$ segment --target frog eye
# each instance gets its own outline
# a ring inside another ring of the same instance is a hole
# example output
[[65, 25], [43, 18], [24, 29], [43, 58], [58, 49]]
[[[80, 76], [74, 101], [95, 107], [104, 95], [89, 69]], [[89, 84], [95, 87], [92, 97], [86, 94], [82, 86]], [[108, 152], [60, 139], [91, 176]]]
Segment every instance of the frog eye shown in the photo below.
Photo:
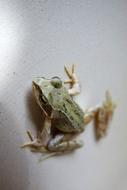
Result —
[[62, 84], [62, 82], [60, 78], [58, 77], [53, 77], [51, 80], [51, 84], [56, 88], [61, 88]]
[[47, 102], [46, 98], [44, 96], [40, 95], [39, 98], [40, 102], [42, 102], [44, 104], [48, 103]]

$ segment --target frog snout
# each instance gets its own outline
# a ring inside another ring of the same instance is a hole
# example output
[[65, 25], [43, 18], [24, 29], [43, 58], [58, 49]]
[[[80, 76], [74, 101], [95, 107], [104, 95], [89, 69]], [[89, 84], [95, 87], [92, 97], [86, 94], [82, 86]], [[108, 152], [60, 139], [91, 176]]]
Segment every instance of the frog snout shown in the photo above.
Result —
[[42, 82], [44, 78], [42, 77], [38, 77], [34, 78], [35, 79], [31, 82], [34, 84], [38, 85]]

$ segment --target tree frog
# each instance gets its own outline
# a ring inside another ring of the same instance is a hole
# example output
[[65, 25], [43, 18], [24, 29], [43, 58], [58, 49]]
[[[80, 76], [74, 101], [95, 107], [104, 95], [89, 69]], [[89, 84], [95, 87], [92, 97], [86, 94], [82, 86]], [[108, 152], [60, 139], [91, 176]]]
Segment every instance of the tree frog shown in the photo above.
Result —
[[[77, 140], [77, 135], [83, 132], [87, 124], [93, 120], [94, 122], [96, 134], [97, 138], [101, 138], [106, 134], [109, 124], [109, 122], [112, 118], [115, 108], [115, 104], [112, 100], [110, 93], [106, 91], [106, 98], [102, 104], [88, 109], [84, 111], [74, 100], [72, 97], [80, 93], [80, 88], [79, 81], [75, 73], [75, 65], [72, 65], [71, 69], [65, 66], [65, 71], [69, 79], [64, 82], [58, 77], [53, 77], [49, 79], [42, 77], [38, 77], [33, 80], [32, 85], [33, 89], [33, 93], [37, 103], [45, 114], [45, 120], [44, 125], [40, 134], [38, 138], [33, 138], [33, 137], [29, 130], [27, 133], [31, 141], [23, 145], [23, 147], [29, 147], [32, 151], [41, 152], [45, 152], [61, 153], [71, 151], [75, 149], [79, 148], [83, 146], [83, 142], [81, 140]], [[66, 83], [70, 85], [69, 89], [65, 87]]]

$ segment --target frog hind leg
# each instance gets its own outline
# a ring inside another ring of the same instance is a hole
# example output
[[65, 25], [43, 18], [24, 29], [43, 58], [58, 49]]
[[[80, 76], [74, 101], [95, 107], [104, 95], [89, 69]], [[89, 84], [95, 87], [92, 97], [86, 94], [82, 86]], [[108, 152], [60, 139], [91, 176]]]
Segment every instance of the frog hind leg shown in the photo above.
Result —
[[107, 134], [107, 130], [109, 127], [110, 122], [112, 119], [116, 105], [112, 100], [111, 95], [109, 91], [106, 91], [105, 95], [105, 99], [102, 104], [86, 110], [84, 116], [84, 123], [85, 125], [92, 121], [92, 120], [94, 121], [95, 129], [95, 134], [97, 139], [101, 139], [100, 138], [105, 136]]
[[102, 104], [103, 105], [99, 107], [94, 121], [95, 127], [95, 131], [97, 140], [98, 140], [102, 137], [106, 136], [108, 128], [109, 128], [110, 123], [112, 120], [116, 106], [116, 105], [112, 99], [111, 95], [109, 91], [106, 91], [105, 98], [105, 99]]
[[83, 142], [80, 140], [75, 139], [69, 140], [71, 135], [69, 133], [69, 136], [65, 134], [60, 134], [58, 135], [57, 135], [52, 139], [49, 141], [47, 148], [50, 152], [56, 152], [60, 153], [73, 151], [74, 150], [83, 146]]
[[70, 84], [70, 89], [69, 87], [68, 93], [73, 96], [79, 94], [80, 92], [80, 87], [78, 79], [75, 73], [75, 65], [73, 64], [71, 68], [72, 69], [70, 69], [65, 66], [64, 67], [66, 73], [69, 78], [68, 80], [63, 83], [66, 84]]

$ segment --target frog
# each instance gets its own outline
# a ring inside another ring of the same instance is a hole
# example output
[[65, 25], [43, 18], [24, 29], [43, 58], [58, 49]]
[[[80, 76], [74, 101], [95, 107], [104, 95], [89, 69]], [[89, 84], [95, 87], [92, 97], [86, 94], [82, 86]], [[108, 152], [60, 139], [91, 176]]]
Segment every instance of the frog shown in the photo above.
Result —
[[[36, 77], [32, 82], [33, 94], [37, 103], [45, 116], [44, 126], [39, 134], [35, 139], [30, 131], [27, 131], [30, 141], [24, 144], [22, 148], [30, 147], [31, 151], [43, 153], [46, 152], [55, 154], [73, 151], [83, 146], [83, 141], [78, 139], [77, 136], [85, 131], [86, 126], [92, 121], [93, 121], [95, 129], [96, 138], [99, 139], [106, 136], [109, 125], [113, 117], [116, 105], [112, 99], [110, 91], [106, 91], [104, 101], [100, 104], [83, 110], [74, 99], [76, 95], [80, 94], [81, 91], [79, 79], [75, 73], [75, 67], [74, 63], [71, 67], [64, 66], [65, 73], [67, 74], [68, 78], [66, 81], [62, 81], [59, 76], [52, 77], [51, 79], [43, 77]], [[69, 86], [68, 88], [66, 87], [67, 83]]]

